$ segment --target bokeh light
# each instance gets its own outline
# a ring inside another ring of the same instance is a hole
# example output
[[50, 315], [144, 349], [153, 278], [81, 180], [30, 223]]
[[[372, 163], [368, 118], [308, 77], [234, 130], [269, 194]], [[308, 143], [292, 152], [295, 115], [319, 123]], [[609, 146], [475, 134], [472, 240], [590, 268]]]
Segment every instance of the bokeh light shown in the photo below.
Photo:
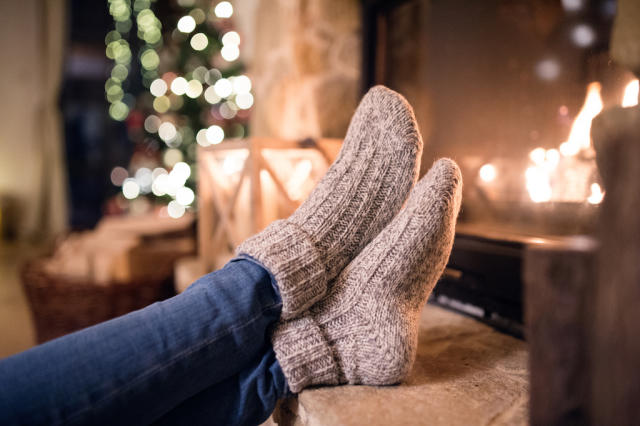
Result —
[[147, 132], [152, 133], [156, 133], [158, 130], [161, 123], [161, 119], [157, 116], [153, 115], [149, 115], [145, 120], [144, 123], [144, 127]]
[[238, 95], [237, 95], [235, 99], [235, 102], [237, 106], [241, 109], [249, 109], [253, 105], [254, 99], [252, 94], [250, 93], [242, 93]]
[[153, 96], [157, 97], [162, 96], [167, 92], [168, 88], [168, 87], [165, 81], [159, 78], [154, 80], [153, 81], [150, 86], [150, 91]]
[[188, 83], [186, 79], [183, 77], [177, 77], [172, 81], [171, 86], [171, 90], [174, 94], [178, 95], [182, 95], [185, 94], [188, 87]]
[[183, 33], [191, 33], [196, 27], [196, 23], [195, 19], [191, 16], [187, 15], [188, 16], [184, 16], [178, 21], [177, 26], [178, 30]]
[[211, 125], [206, 131], [206, 137], [209, 143], [212, 144], [218, 144], [223, 141], [225, 134], [224, 136], [224, 131], [220, 126], [216, 125]]
[[188, 82], [187, 87], [185, 94], [189, 97], [194, 99], [198, 97], [202, 94], [203, 88], [202, 83], [201, 85], [200, 81], [194, 79]]
[[121, 186], [125, 180], [129, 177], [128, 172], [125, 168], [119, 166], [114, 168], [113, 168], [110, 175], [110, 179], [113, 185], [117, 186]]
[[218, 80], [217, 80], [213, 87], [214, 87], [215, 92], [219, 97], [224, 98], [225, 98], [231, 95], [232, 93], [233, 88], [231, 83], [228, 79], [222, 78]]
[[197, 33], [191, 38], [190, 43], [191, 47], [195, 50], [199, 51], [204, 50], [207, 46], [209, 41], [208, 40], [207, 36], [203, 33]]
[[135, 199], [140, 193], [140, 188], [138, 184], [135, 179], [131, 178], [126, 178], [122, 186], [122, 192], [125, 198], [130, 199]]
[[233, 7], [230, 2], [226, 1], [221, 1], [223, 2], [218, 3], [215, 8], [214, 11], [215, 15], [219, 18], [229, 18], [232, 16], [233, 12]]
[[231, 62], [232, 62], [239, 58], [240, 53], [239, 49], [237, 45], [224, 45], [220, 51], [221, 55], [226, 61]]
[[164, 113], [168, 111], [171, 105], [171, 103], [168, 97], [166, 96], [161, 96], [156, 98], [153, 102], [153, 108], [159, 113]]

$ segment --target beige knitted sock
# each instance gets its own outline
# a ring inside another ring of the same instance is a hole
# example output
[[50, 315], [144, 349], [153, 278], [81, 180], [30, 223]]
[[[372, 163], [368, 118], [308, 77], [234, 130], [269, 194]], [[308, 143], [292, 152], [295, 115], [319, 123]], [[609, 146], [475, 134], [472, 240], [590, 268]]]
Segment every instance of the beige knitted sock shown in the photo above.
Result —
[[416, 352], [419, 314], [447, 262], [453, 242], [455, 224], [461, 200], [461, 174], [456, 164], [450, 159], [440, 159], [412, 191], [406, 206], [397, 216], [342, 272], [331, 286], [328, 295], [297, 319], [280, 322], [274, 331], [272, 341], [275, 352], [292, 392], [298, 392], [307, 386], [322, 384], [334, 385], [348, 383], [353, 384], [384, 385], [397, 383], [404, 379], [410, 371]]
[[238, 247], [237, 254], [247, 254], [262, 263], [275, 276], [283, 302], [282, 318], [293, 318], [312, 305], [326, 293], [328, 283], [379, 233], [401, 208], [417, 178], [422, 148], [422, 142], [411, 107], [402, 96], [382, 86], [373, 87], [364, 97], [352, 118], [343, 146], [338, 157], [304, 203], [288, 219], [275, 221], [259, 234], [248, 239]]

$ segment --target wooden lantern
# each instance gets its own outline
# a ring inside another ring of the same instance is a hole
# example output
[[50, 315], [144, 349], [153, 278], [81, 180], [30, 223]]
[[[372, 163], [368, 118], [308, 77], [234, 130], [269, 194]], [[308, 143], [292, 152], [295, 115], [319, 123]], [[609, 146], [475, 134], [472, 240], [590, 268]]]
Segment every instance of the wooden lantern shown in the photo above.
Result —
[[198, 227], [199, 255], [203, 267], [209, 270], [221, 267], [233, 254], [233, 250], [241, 241], [263, 229], [273, 220], [288, 217], [306, 197], [316, 183], [324, 174], [339, 152], [342, 139], [327, 139], [295, 141], [266, 138], [252, 138], [240, 140], [230, 140], [206, 147], [198, 147], [198, 174], [199, 223]]

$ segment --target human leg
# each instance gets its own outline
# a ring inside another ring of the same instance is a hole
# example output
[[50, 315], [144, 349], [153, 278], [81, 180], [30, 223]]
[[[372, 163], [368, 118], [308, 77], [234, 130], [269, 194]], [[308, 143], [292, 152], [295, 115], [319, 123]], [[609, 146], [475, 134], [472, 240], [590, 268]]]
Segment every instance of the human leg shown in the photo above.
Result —
[[257, 357], [239, 373], [228, 378], [224, 381], [216, 384], [187, 400], [157, 421], [156, 425], [167, 425], [187, 424], [192, 426], [221, 424], [228, 425], [256, 425], [265, 421], [274, 410], [277, 400], [284, 397], [289, 393], [285, 377], [270, 345]]
[[236, 374], [262, 352], [268, 342], [267, 328], [280, 318], [281, 301], [268, 272], [253, 261], [237, 258], [220, 270], [202, 277], [183, 293], [173, 298], [132, 313], [60, 338], [0, 361], [0, 424], [148, 424], [197, 393]]

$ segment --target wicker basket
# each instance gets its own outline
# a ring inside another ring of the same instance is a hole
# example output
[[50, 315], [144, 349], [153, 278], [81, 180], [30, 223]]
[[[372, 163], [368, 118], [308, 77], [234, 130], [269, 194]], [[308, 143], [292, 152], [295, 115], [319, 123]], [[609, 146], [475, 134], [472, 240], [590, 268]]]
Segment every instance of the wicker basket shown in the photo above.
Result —
[[127, 313], [172, 296], [174, 292], [171, 279], [150, 277], [149, 279], [125, 283], [115, 282], [108, 285], [99, 285], [75, 278], [53, 275], [44, 270], [42, 258], [25, 263], [21, 271], [22, 282], [30, 305], [35, 324], [38, 343], [43, 342]]

